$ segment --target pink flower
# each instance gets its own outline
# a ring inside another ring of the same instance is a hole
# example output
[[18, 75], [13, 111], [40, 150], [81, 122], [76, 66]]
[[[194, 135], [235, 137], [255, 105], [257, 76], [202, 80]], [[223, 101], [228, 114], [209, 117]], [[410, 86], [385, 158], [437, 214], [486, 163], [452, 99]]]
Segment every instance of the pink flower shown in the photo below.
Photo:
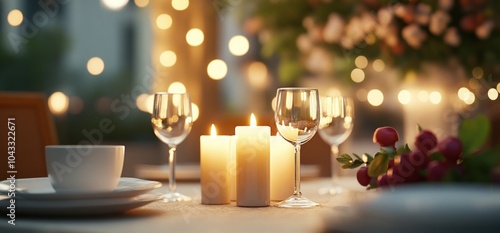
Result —
[[430, 22], [429, 28], [430, 32], [434, 34], [435, 35], [440, 35], [446, 28], [451, 19], [451, 18], [448, 14], [443, 11], [439, 10], [432, 15]]
[[315, 42], [319, 42], [323, 41], [323, 27], [319, 26], [314, 26], [308, 29], [308, 34], [310, 39]]
[[391, 10], [388, 9], [390, 8], [383, 8], [379, 10], [377, 14], [378, 20], [379, 23], [383, 26], [387, 26], [391, 23], [393, 18], [393, 14]]
[[331, 54], [324, 50], [324, 49], [316, 47], [312, 49], [306, 61], [306, 66], [308, 70], [316, 74], [327, 73], [331, 72], [332, 68], [332, 59]]
[[337, 43], [340, 41], [344, 27], [345, 24], [343, 19], [342, 18], [339, 14], [334, 13], [329, 15], [328, 20], [326, 24], [323, 33], [324, 42], [325, 41], [329, 43]]
[[309, 29], [313, 27], [314, 25], [314, 19], [310, 16], [308, 16], [304, 18], [302, 23], [304, 28]]
[[402, 30], [402, 36], [411, 47], [418, 49], [421, 45], [423, 41], [427, 39], [427, 34], [416, 24], [412, 24], [407, 26]]
[[365, 33], [369, 33], [373, 32], [376, 28], [377, 27], [377, 23], [375, 18], [372, 14], [368, 13], [363, 13], [361, 17], [361, 23], [363, 27]]
[[461, 40], [460, 36], [457, 29], [454, 27], [452, 27], [447, 29], [444, 35], [444, 41], [448, 44], [455, 47], [459, 45]]
[[484, 40], [488, 38], [494, 26], [494, 21], [492, 20], [490, 20], [483, 23], [478, 27], [476, 28], [475, 32], [477, 37]]

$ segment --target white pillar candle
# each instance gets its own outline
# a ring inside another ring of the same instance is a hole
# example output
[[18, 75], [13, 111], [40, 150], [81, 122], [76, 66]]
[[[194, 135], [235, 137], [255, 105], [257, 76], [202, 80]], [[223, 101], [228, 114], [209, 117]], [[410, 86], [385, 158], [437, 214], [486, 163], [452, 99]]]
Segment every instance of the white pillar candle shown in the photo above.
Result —
[[206, 136], [204, 135], [200, 136], [200, 163], [201, 177], [200, 177], [202, 197], [202, 204], [226, 204], [230, 203], [229, 166], [230, 136], [216, 136], [215, 126], [212, 124], [212, 131], [210, 136]]
[[270, 174], [271, 196], [271, 200], [276, 201], [281, 201], [289, 197], [293, 194], [294, 188], [294, 149], [293, 145], [285, 140], [278, 134], [277, 136], [272, 136], [271, 139]]
[[255, 116], [252, 113], [251, 122], [251, 126], [237, 126], [235, 130], [236, 138], [236, 147], [237, 177], [236, 184], [237, 188], [236, 199], [237, 206], [251, 207], [270, 206], [270, 126], [256, 126]]
[[236, 176], [237, 172], [236, 155], [236, 136], [231, 136], [230, 149], [229, 171], [230, 179], [230, 200], [232, 201], [236, 201]]

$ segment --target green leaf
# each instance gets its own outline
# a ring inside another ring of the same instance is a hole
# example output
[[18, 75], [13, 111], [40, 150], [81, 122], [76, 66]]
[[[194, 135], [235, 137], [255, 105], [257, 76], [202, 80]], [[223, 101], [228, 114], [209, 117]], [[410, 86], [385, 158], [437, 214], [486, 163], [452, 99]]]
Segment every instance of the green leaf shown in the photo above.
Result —
[[483, 146], [487, 139], [489, 135], [490, 129], [490, 123], [487, 117], [483, 115], [479, 115], [472, 119], [464, 119], [461, 125], [459, 133], [459, 138], [462, 143], [464, 155], [466, 156], [477, 150], [482, 146]]
[[353, 156], [358, 159], [361, 160], [363, 159], [358, 155], [355, 153], [353, 153]]
[[337, 161], [342, 164], [350, 164], [352, 163], [352, 159], [348, 158], [339, 157], [335, 159], [337, 160]]
[[389, 159], [389, 155], [387, 154], [381, 154], [378, 156], [376, 156], [370, 164], [368, 168], [368, 175], [371, 177], [377, 177], [377, 176], [386, 172], [388, 168]]
[[417, 128], [418, 132], [420, 132], [424, 129], [418, 124], [417, 124]]
[[367, 153], [364, 153], [364, 154], [367, 158], [367, 159], [366, 163], [369, 164], [373, 161], [374, 157]]
[[407, 143], [406, 144], [397, 148], [397, 154], [404, 154], [411, 153], [411, 149], [409, 147]]

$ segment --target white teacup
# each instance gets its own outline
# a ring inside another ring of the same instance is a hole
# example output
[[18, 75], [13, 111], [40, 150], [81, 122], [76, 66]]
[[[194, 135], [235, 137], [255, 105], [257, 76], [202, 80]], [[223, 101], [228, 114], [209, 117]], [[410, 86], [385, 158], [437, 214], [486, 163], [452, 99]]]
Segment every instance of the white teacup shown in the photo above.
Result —
[[49, 178], [52, 186], [56, 191], [67, 192], [87, 192], [110, 191], [115, 189], [121, 176], [123, 166], [125, 146], [121, 145], [55, 145], [45, 147], [46, 165]]

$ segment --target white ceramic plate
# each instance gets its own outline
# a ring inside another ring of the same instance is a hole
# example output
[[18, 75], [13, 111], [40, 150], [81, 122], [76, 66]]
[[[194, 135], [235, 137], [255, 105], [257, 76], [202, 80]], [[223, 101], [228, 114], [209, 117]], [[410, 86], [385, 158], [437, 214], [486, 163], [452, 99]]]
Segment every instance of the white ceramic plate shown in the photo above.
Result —
[[[48, 178], [46, 177], [39, 178], [15, 179], [16, 190], [15, 194], [16, 198], [20, 198], [30, 200], [64, 200], [87, 199], [121, 198], [132, 197], [146, 193], [154, 189], [161, 187], [161, 182], [145, 180], [134, 178], [122, 177], [119, 182], [115, 190], [106, 192], [56, 192], [52, 187]], [[0, 183], [0, 193], [5, 195], [9, 192], [9, 180], [5, 180]]]
[[[69, 200], [40, 200], [16, 199], [15, 203], [16, 207], [16, 213], [29, 215], [50, 216], [58, 215], [71, 216], [112, 214], [121, 213], [150, 203], [162, 199], [163, 194], [152, 192], [149, 193], [129, 198], [115, 198], [93, 199]], [[6, 199], [0, 200], [0, 205], [7, 206], [10, 199], [3, 196]]]

